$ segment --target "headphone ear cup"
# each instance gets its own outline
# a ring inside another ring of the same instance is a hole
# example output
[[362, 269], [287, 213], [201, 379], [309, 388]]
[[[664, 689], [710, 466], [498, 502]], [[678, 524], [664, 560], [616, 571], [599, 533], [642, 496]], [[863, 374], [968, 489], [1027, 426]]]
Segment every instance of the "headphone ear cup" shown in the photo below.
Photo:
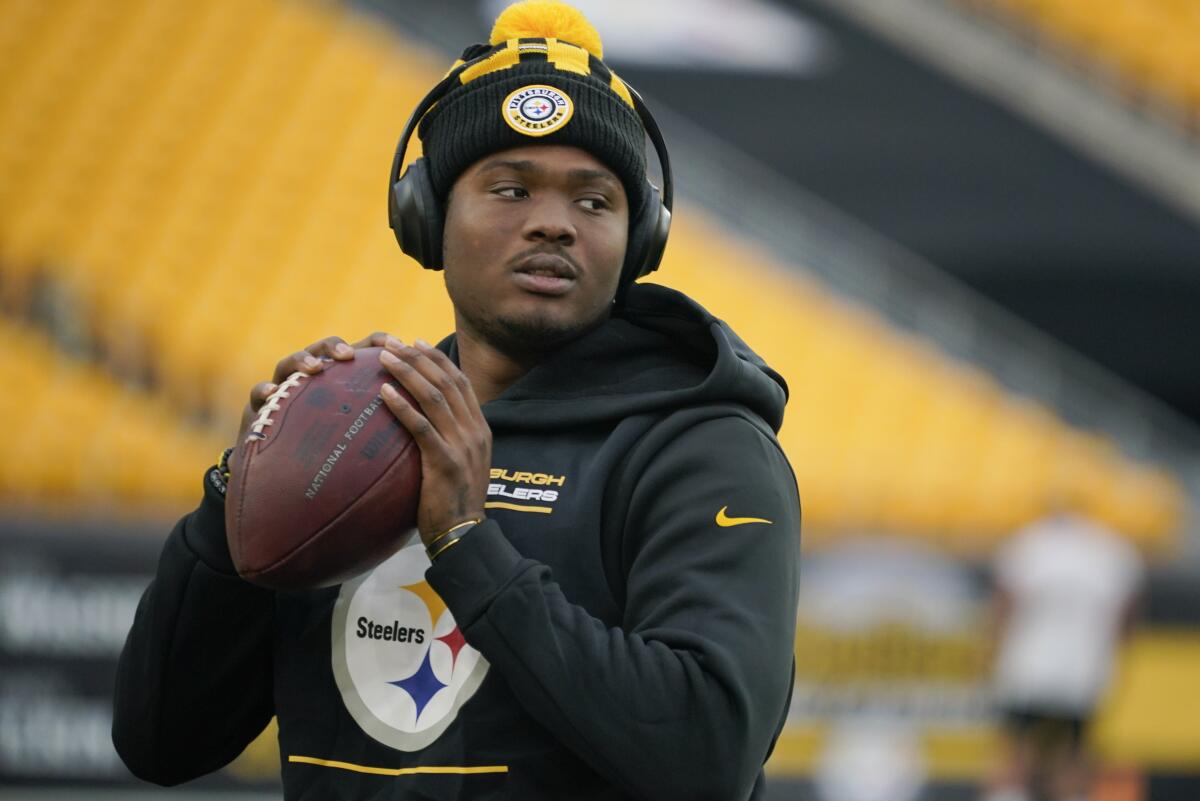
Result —
[[401, 250], [427, 269], [438, 270], [442, 268], [442, 237], [444, 220], [441, 205], [434, 192], [427, 159], [423, 157], [416, 160], [393, 185], [389, 197], [389, 221]]
[[644, 262], [638, 277], [644, 276], [658, 269], [664, 255], [670, 231], [672, 212], [657, 198], [657, 189], [653, 202], [653, 207], [657, 212], [650, 226], [650, 231]]
[[659, 190], [653, 184], [649, 184], [650, 190], [637, 219], [630, 224], [625, 262], [622, 270], [621, 285], [624, 286], [654, 271], [659, 267], [665, 248], [670, 229], [671, 213], [661, 201]]

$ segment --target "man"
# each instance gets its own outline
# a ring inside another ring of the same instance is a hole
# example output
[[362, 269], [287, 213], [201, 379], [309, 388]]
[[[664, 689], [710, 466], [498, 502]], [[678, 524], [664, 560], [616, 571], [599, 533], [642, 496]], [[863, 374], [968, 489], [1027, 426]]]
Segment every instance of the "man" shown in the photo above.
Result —
[[1043, 797], [1052, 801], [1085, 801], [1092, 778], [1086, 741], [1088, 725], [1109, 684], [1118, 645], [1130, 630], [1143, 569], [1136, 549], [1113, 532], [1074, 510], [1087, 508], [1083, 498], [1055, 498], [1051, 503], [1059, 511], [1016, 532], [997, 557], [994, 628], [996, 644], [995, 695], [1004, 716], [1004, 751], [985, 795], [986, 801], [1026, 801]]
[[[275, 593], [237, 578], [224, 539], [222, 469], [208, 472], [203, 502], [171, 532], [122, 654], [115, 699], [114, 742], [134, 774], [165, 785], [185, 781], [226, 764], [276, 715], [286, 798], [393, 799], [739, 799], [764, 797], [762, 767], [787, 716], [797, 583], [799, 502], [791, 470], [775, 438], [786, 397], [785, 384], [723, 324], [678, 292], [632, 282], [626, 259], [630, 226], [656, 198], [646, 179], [643, 127], [622, 83], [567, 37], [588, 38], [575, 27], [523, 30], [466, 51], [471, 68], [422, 121], [420, 131], [433, 189], [445, 210], [443, 263], [456, 331], [436, 347], [376, 335], [356, 345], [385, 345], [381, 361], [418, 402], [419, 410], [391, 392], [384, 399], [421, 448], [423, 476], [418, 522], [422, 540], [340, 588]], [[331, 337], [279, 362], [273, 381], [255, 386], [246, 420], [291, 371], [317, 373], [328, 360], [355, 358], [353, 347]], [[501, 115], [530, 86], [572, 112], [558, 115], [550, 132], [534, 124], [556, 112], [533, 101], [516, 121]]]

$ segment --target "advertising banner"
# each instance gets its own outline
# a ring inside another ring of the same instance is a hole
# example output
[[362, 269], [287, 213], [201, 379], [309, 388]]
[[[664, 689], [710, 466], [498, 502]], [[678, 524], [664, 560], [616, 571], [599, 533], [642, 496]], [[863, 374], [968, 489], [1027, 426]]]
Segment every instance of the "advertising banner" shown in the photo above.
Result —
[[[151, 579], [168, 523], [152, 533], [88, 526], [56, 527], [49, 523], [0, 523], [0, 675], [0, 785], [39, 785], [46, 784], [103, 785], [142, 784], [125, 769], [111, 741], [112, 695], [116, 663], [142, 593]], [[253, 752], [216, 775], [195, 783], [210, 787], [270, 788], [278, 785], [278, 764], [274, 758], [256, 759]]]

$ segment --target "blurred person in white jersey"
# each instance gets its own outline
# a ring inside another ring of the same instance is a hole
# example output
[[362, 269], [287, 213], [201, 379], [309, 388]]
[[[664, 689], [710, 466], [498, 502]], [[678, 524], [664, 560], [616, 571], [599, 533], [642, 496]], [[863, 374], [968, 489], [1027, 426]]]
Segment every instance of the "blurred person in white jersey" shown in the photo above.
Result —
[[983, 798], [989, 801], [1086, 801], [1093, 773], [1086, 743], [1089, 723], [1110, 682], [1118, 646], [1130, 629], [1144, 569], [1137, 550], [1119, 535], [1085, 514], [1087, 505], [1083, 498], [1055, 498], [1055, 513], [1016, 532], [998, 554], [995, 569], [995, 640], [994, 691], [1003, 726], [1003, 752]]

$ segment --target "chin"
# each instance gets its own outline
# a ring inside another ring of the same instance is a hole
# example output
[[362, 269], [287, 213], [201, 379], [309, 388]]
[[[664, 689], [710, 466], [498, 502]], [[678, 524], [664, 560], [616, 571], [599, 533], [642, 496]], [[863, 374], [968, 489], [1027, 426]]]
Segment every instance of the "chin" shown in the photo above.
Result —
[[563, 319], [556, 315], [537, 312], [496, 316], [483, 320], [474, 321], [474, 326], [493, 347], [512, 356], [539, 356], [555, 350], [585, 334], [608, 318], [608, 309], [607, 305], [600, 314], [581, 319]]

